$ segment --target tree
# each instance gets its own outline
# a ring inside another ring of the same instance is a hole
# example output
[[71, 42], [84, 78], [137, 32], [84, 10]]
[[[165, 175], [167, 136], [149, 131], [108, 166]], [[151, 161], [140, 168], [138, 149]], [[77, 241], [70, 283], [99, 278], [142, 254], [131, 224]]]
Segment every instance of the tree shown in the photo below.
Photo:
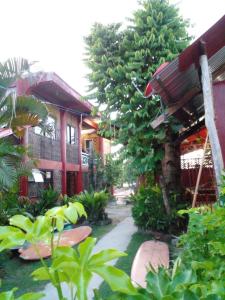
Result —
[[[17, 93], [16, 81], [21, 79], [25, 76], [29, 81], [29, 75], [30, 63], [25, 59], [12, 58], [0, 64], [0, 128], [11, 128], [15, 137], [18, 138], [22, 138], [25, 132], [27, 127], [36, 126], [46, 127], [45, 123], [48, 115], [48, 110], [45, 104], [32, 96], [18, 96]], [[0, 192], [8, 189], [13, 186], [24, 168], [24, 165], [22, 159], [25, 154], [27, 149], [21, 146], [10, 144], [10, 141], [6, 141], [5, 139], [0, 139]]]
[[[90, 34], [86, 39], [86, 56], [85, 61], [91, 72], [87, 76], [89, 83], [89, 97], [97, 98], [98, 102], [105, 105], [102, 115], [103, 120], [102, 129], [105, 135], [110, 135], [113, 123], [118, 128], [116, 136], [118, 142], [124, 144], [127, 158], [132, 158], [132, 163], [141, 175], [149, 171], [164, 175], [168, 192], [176, 190], [179, 167], [176, 161], [177, 149], [172, 145], [177, 132], [174, 128], [174, 122], [170, 121], [166, 128], [162, 126], [156, 131], [151, 128], [150, 123], [160, 111], [160, 104], [158, 96], [146, 100], [137, 89], [144, 91], [147, 82], [162, 63], [166, 61], [170, 61], [175, 57], [187, 46], [190, 39], [186, 31], [188, 23], [180, 17], [177, 9], [166, 0], [145, 0], [140, 2], [140, 7], [133, 15], [129, 26], [123, 30], [121, 24], [113, 24], [105, 26], [101, 24], [94, 24]], [[111, 112], [117, 112], [115, 121], [109, 121]], [[174, 167], [168, 168], [168, 161], [170, 161], [169, 165]], [[163, 159], [164, 164], [160, 164]]]

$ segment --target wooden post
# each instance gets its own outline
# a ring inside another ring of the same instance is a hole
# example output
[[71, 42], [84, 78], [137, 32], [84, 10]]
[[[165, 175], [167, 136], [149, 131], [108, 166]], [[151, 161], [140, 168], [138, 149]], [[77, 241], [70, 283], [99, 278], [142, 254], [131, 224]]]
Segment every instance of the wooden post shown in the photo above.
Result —
[[62, 194], [65, 195], [67, 194], [67, 181], [66, 162], [66, 115], [65, 111], [61, 110], [60, 111], [60, 131], [61, 153], [62, 171], [62, 177], [61, 182]]
[[76, 189], [76, 193], [78, 194], [83, 191], [83, 183], [82, 166], [82, 146], [81, 133], [83, 120], [82, 118], [82, 114], [81, 114], [79, 123], [78, 128], [78, 158], [79, 170], [77, 174], [77, 180]]
[[203, 155], [202, 161], [200, 166], [198, 174], [196, 183], [195, 190], [192, 203], [192, 208], [195, 207], [198, 193], [199, 186], [202, 172], [203, 168], [203, 166], [205, 158], [206, 151], [207, 147], [208, 139], [208, 132], [207, 134], [204, 146]]
[[200, 56], [200, 63], [202, 75], [202, 85], [204, 102], [205, 114], [205, 123], [208, 130], [210, 145], [211, 145], [212, 155], [214, 165], [215, 175], [216, 175], [217, 189], [219, 189], [221, 173], [224, 167], [224, 163], [223, 161], [221, 149], [217, 131], [215, 123], [215, 117], [214, 110], [212, 84], [212, 79], [207, 57], [204, 43], [202, 42], [201, 47], [202, 45], [202, 51], [203, 55]]

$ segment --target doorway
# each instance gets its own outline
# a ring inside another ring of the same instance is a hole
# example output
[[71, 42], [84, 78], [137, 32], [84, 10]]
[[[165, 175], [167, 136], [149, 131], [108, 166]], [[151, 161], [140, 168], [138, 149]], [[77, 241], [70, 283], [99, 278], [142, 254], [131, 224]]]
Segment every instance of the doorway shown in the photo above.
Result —
[[76, 190], [75, 188], [76, 178], [76, 172], [68, 171], [67, 174], [67, 195], [70, 197], [74, 195]]

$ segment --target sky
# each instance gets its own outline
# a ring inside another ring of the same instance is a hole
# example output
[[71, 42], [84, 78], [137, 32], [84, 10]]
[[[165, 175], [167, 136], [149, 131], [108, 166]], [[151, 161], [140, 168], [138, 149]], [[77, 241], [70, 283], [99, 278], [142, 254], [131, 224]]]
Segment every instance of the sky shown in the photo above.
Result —
[[[125, 22], [127, 17], [130, 17], [133, 11], [137, 9], [137, 0], [0, 0], [1, 15], [0, 20], [1, 43], [0, 52], [0, 61], [3, 61], [9, 57], [16, 57], [21, 56], [33, 61], [38, 61], [34, 69], [46, 71], [54, 71], [80, 93], [86, 95], [88, 81], [84, 78], [88, 71], [83, 62], [85, 47], [83, 37], [87, 36], [93, 23], [98, 22], [105, 24], [113, 22]], [[189, 33], [197, 38], [216, 22], [220, 18], [225, 14], [225, 0], [170, 0], [171, 3], [176, 3], [180, 9], [181, 15], [185, 18], [189, 18], [193, 27], [189, 29]]]

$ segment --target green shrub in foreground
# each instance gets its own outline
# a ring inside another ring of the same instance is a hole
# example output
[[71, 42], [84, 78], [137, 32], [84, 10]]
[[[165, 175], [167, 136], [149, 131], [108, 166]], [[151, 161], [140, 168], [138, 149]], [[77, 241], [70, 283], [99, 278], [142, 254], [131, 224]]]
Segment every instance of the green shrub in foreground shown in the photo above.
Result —
[[167, 216], [163, 200], [162, 193], [159, 186], [141, 187], [136, 194], [131, 197], [133, 202], [132, 215], [134, 219], [136, 225], [140, 228], [145, 230], [149, 230], [165, 232], [176, 231], [174, 232], [181, 231], [185, 226], [186, 222], [186, 218], [180, 217], [177, 213], [178, 210], [185, 207], [185, 203], [178, 203], [176, 196], [170, 197], [171, 214]]

